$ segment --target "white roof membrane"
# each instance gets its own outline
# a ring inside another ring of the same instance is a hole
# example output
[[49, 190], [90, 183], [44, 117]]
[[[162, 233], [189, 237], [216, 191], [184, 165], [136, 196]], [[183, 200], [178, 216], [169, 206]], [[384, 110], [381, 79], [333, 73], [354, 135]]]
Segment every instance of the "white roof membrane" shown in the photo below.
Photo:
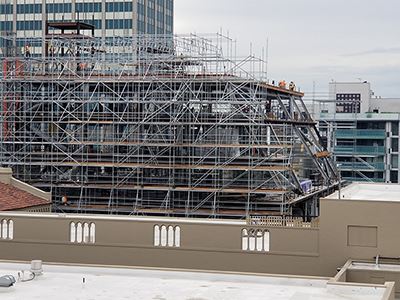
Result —
[[[377, 201], [384, 201], [395, 202], [400, 201], [400, 185], [396, 184], [390, 184], [368, 183], [353, 183], [346, 187], [341, 189], [340, 194], [340, 198], [346, 200], [354, 200]], [[339, 199], [339, 192], [337, 191], [325, 198], [327, 199]]]
[[[353, 286], [331, 287], [327, 285], [328, 279], [276, 276], [265, 276], [192, 272], [113, 268], [86, 267], [51, 265], [43, 265], [44, 274], [30, 281], [24, 282], [17, 282], [12, 288], [0, 288], [0, 300], [38, 299], [60, 300], [85, 299], [105, 300], [114, 299], [189, 300], [198, 300], [225, 299], [229, 300], [244, 299], [276, 300], [283, 299], [310, 300], [322, 299], [331, 300], [371, 300], [382, 299], [386, 288]], [[18, 277], [18, 272], [31, 269], [29, 264], [0, 263], [0, 276], [11, 275]]]

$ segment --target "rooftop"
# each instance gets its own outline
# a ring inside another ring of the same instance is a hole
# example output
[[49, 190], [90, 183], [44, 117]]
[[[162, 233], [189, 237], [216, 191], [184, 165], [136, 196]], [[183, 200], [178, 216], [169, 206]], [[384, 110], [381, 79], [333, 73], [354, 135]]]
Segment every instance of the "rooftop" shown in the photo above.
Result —
[[[18, 281], [12, 288], [0, 288], [0, 296], [2, 300], [33, 299], [52, 299], [65, 300], [73, 298], [82, 299], [173, 299], [200, 299], [204, 300], [213, 299], [264, 299], [291, 299], [306, 300], [321, 299], [333, 300], [340, 299], [367, 300], [384, 299], [386, 288], [382, 286], [353, 285], [351, 284], [330, 286], [327, 278], [294, 277], [212, 273], [140, 269], [110, 268], [79, 266], [51, 265], [43, 265], [44, 274], [30, 281]], [[0, 264], [0, 276], [7, 275], [13, 275], [17, 279], [24, 269], [24, 279], [30, 279], [30, 264], [4, 263]]]
[[[340, 196], [341, 199], [350, 200], [377, 201], [395, 202], [400, 201], [400, 185], [394, 184], [363, 183], [353, 183], [346, 187], [341, 189]], [[339, 199], [338, 190], [336, 192], [326, 197], [326, 199]]]
[[50, 193], [46, 193], [36, 188], [22, 182], [12, 177], [12, 173], [11, 169], [4, 168], [0, 168], [0, 211], [5, 211], [18, 210], [47, 205], [51, 205], [51, 197]]
[[0, 183], [0, 211], [18, 210], [21, 209], [38, 206], [51, 204], [51, 201], [37, 197], [25, 191], [19, 189], [13, 186], [2, 183]]

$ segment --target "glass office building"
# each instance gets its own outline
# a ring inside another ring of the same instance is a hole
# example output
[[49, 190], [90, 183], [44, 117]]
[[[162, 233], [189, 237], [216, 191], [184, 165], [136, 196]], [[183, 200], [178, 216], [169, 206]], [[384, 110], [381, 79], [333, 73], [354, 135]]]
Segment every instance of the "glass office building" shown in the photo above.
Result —
[[125, 36], [131, 36], [135, 34], [173, 34], [173, 13], [174, 7], [173, 0], [139, 0], [121, 1], [99, 0], [86, 1], [84, 0], [53, 0], [49, 1], [41, 0], [0, 0], [0, 32], [14, 32], [18, 38], [29, 37], [43, 37], [46, 20], [51, 21], [79, 21], [89, 23], [95, 26], [95, 36], [102, 37]]

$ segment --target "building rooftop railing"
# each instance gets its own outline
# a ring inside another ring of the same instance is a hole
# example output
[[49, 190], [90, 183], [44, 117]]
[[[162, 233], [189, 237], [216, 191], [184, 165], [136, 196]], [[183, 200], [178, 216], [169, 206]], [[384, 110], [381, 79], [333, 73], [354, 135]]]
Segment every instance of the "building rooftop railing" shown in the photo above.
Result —
[[385, 165], [383, 162], [379, 163], [372, 163], [354, 162], [338, 162], [340, 170], [360, 170], [380, 171], [384, 171], [385, 167]]
[[250, 226], [256, 226], [279, 227], [283, 227], [306, 228], [319, 228], [319, 218], [314, 218], [309, 222], [304, 221], [303, 218], [299, 217], [277, 216], [250, 216], [247, 220], [247, 224]]
[[383, 183], [386, 181], [382, 178], [369, 178], [351, 177], [343, 177], [346, 181], [355, 182], [370, 182], [379, 183]]
[[338, 146], [334, 148], [334, 152], [336, 155], [338, 154], [342, 154], [357, 155], [355, 154], [362, 155], [368, 155], [375, 156], [384, 155], [385, 153], [385, 147], [383, 146]]
[[343, 129], [335, 131], [335, 134], [336, 138], [343, 139], [384, 139], [386, 138], [386, 134], [385, 130], [381, 130], [357, 129]]

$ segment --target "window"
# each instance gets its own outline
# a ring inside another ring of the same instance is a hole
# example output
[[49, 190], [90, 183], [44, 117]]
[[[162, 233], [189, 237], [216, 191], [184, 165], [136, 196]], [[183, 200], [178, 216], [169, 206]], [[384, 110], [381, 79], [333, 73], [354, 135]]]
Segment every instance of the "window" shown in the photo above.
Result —
[[13, 5], [11, 4], [1, 4], [0, 7], [0, 15], [9, 14], [13, 14]]
[[17, 30], [41, 30], [42, 26], [42, 21], [17, 21]]
[[399, 152], [399, 139], [397, 138], [392, 138], [392, 152]]
[[[80, 2], [78, 3], [76, 3], [75, 8], [76, 12], [87, 12], [92, 13], [97, 12], [101, 12], [101, 7], [102, 3], [100, 2], [83, 2], [85, 3]], [[107, 3], [106, 4], [107, 6]]]
[[361, 103], [361, 94], [337, 94], [336, 97], [336, 112], [339, 113], [360, 113]]
[[109, 12], [129, 12], [133, 10], [133, 7], [132, 2], [106, 2], [106, 11]]
[[393, 183], [398, 183], [398, 171], [391, 171], [390, 174], [390, 182]]
[[[12, 31], [13, 29], [13, 22], [11, 21], [0, 21], [0, 31]], [[3, 40], [5, 40], [4, 38]]]
[[139, 16], [140, 15], [145, 15], [145, 8], [144, 4], [140, 3], [138, 3], [138, 8], [137, 8]]
[[12, 240], [13, 238], [13, 221], [11, 220], [2, 219], [0, 223], [0, 239], [5, 240]]
[[393, 169], [397, 169], [398, 167], [398, 155], [391, 155], [391, 166]]
[[243, 229], [242, 232], [242, 250], [246, 251], [269, 252], [270, 250], [270, 234], [268, 230], [254, 229]]
[[77, 223], [71, 222], [70, 225], [70, 243], [74, 243], [95, 244], [95, 224], [93, 223], [89, 223], [85, 222], [83, 223], [79, 222]]
[[82, 21], [89, 24], [94, 25], [96, 29], [101, 29], [102, 27], [102, 20], [98, 19], [86, 19]]
[[106, 29], [132, 29], [133, 24], [131, 19], [108, 19], [106, 21]]
[[399, 134], [399, 123], [397, 122], [392, 122], [392, 126], [391, 124], [392, 128], [391, 131], [393, 136], [398, 136]]
[[[46, 12], [49, 13], [71, 13], [72, 11], [72, 4], [70, 3], [50, 3], [46, 4]], [[78, 3], [77, 5], [79, 5]]]
[[41, 13], [42, 11], [42, 5], [40, 4], [17, 4], [17, 14]]
[[164, 225], [158, 226], [160, 225], [155, 225], [154, 228], [154, 246], [159, 247], [180, 247], [180, 235], [181, 231], [179, 226], [174, 226], [170, 225], [168, 226]]

